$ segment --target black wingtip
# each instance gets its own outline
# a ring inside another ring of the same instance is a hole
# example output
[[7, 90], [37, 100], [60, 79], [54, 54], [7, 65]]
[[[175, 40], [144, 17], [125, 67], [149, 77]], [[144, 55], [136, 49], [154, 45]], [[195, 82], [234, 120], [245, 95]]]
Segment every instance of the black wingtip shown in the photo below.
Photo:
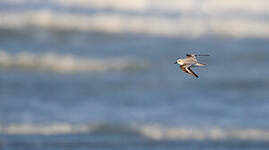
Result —
[[211, 56], [208, 54], [197, 54], [194, 56]]
[[186, 56], [190, 56], [192, 55], [187, 53]]

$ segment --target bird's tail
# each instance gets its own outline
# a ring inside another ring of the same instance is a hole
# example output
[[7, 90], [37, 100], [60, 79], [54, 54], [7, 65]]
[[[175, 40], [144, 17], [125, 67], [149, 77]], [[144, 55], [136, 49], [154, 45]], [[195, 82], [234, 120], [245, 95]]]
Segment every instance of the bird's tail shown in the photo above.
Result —
[[194, 64], [197, 66], [204, 66], [208, 64], [196, 63], [198, 64]]

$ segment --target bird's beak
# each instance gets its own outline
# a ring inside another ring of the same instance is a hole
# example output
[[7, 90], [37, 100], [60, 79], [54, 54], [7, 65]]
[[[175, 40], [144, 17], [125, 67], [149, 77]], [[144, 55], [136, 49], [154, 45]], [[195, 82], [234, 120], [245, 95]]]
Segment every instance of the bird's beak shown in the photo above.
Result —
[[174, 62], [174, 64], [177, 64], [177, 62]]

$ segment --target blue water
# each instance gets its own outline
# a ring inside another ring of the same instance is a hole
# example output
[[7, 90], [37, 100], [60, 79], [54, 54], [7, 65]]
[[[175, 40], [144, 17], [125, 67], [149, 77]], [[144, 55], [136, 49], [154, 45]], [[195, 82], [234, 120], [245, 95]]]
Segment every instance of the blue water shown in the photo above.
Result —
[[[113, 70], [101, 72], [86, 72], [62, 73], [47, 71], [41, 71], [29, 68], [2, 68], [0, 72], [0, 121], [2, 128], [0, 142], [1, 149], [8, 150], [55, 149], [150, 149], [195, 149], [199, 148], [206, 149], [268, 149], [268, 138], [257, 138], [253, 136], [245, 138], [229, 135], [225, 138], [215, 139], [211, 137], [196, 138], [192, 137], [174, 138], [168, 135], [156, 140], [154, 134], [146, 135], [140, 132], [140, 127], [156, 125], [161, 129], [172, 128], [180, 129], [193, 128], [193, 132], [187, 133], [195, 136], [197, 131], [206, 132], [205, 135], [210, 134], [208, 130], [219, 128], [226, 131], [233, 130], [259, 130], [267, 132], [269, 124], [268, 120], [269, 110], [268, 91], [269, 85], [267, 64], [269, 59], [268, 40], [264, 39], [240, 39], [207, 37], [195, 39], [153, 37], [138, 35], [128, 35], [85, 32], [86, 33], [38, 30], [30, 31], [19, 31], [1, 30], [1, 49], [10, 55], [25, 52], [36, 54], [40, 54], [48, 52], [53, 52], [58, 55], [66, 55], [79, 56], [83, 58], [95, 58], [104, 59], [114, 57], [127, 57], [138, 58], [148, 63], [144, 69], [132, 70]], [[179, 57], [191, 52], [212, 55], [208, 57], [200, 57], [200, 61], [209, 65], [205, 67], [192, 69], [200, 75], [199, 80], [182, 72], [173, 62]], [[81, 125], [91, 126], [96, 125], [98, 129], [75, 132], [68, 131], [60, 133], [62, 123], [72, 126]], [[44, 131], [40, 125], [50, 129], [55, 124], [60, 124], [58, 128], [54, 130]], [[24, 124], [32, 126], [36, 129], [25, 130], [22, 134]]]
[[[269, 149], [269, 92], [269, 72], [268, 68], [269, 58], [269, 47], [268, 38], [248, 36], [227, 36], [221, 31], [222, 36], [206, 33], [196, 37], [180, 35], [174, 36], [163, 34], [142, 34], [145, 26], [141, 25], [141, 31], [119, 32], [112, 33], [108, 31], [83, 30], [83, 23], [77, 23], [79, 29], [61, 28], [64, 23], [55, 28], [42, 24], [38, 25], [20, 24], [14, 27], [8, 25], [15, 25], [7, 21], [7, 25], [0, 23], [0, 150], [78, 150], [99, 149], [126, 150], [149, 149], [172, 150], [176, 149], [197, 150], [265, 150]], [[6, 2], [0, 2], [0, 12], [16, 12], [48, 10], [52, 13], [63, 12], [80, 15], [107, 14], [115, 14], [132, 17], [133, 21], [141, 16], [166, 18], [181, 17], [181, 13], [162, 9], [157, 5], [146, 11], [102, 8], [72, 6], [67, 6], [55, 3], [41, 1], [21, 3]], [[197, 79], [181, 71], [179, 67], [173, 63], [179, 58], [184, 57], [186, 53], [209, 54], [209, 57], [198, 57], [199, 62], [208, 64], [207, 66], [193, 69], [199, 76]], [[266, 20], [266, 14], [255, 14]], [[216, 14], [220, 17], [224, 14]]]

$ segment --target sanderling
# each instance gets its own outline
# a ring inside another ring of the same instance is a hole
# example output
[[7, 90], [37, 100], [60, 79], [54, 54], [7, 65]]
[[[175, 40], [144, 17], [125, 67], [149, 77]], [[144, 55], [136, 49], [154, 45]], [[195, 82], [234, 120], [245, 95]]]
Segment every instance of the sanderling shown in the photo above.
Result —
[[196, 58], [196, 56], [210, 56], [208, 55], [200, 55], [190, 54], [186, 54], [186, 58], [182, 59], [177, 59], [177, 61], [173, 64], [179, 64], [182, 71], [183, 70], [185, 72], [194, 76], [197, 78], [199, 77], [198, 75], [193, 72], [190, 68], [193, 67], [201, 66], [205, 66], [206, 64], [199, 63]]

